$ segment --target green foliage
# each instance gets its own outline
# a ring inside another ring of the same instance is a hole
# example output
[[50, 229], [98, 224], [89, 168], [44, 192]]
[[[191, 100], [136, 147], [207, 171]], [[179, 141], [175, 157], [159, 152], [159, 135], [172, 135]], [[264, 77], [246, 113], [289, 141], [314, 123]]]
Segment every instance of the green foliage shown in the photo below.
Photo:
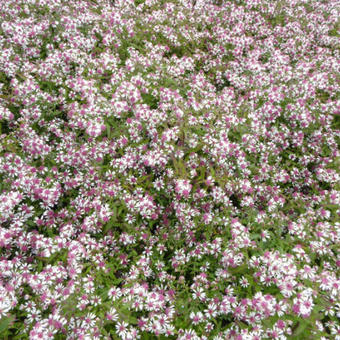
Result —
[[3, 85], [1, 91], [4, 94], [0, 97], [4, 98], [8, 98], [7, 97], [10, 92], [10, 83], [11, 79], [4, 71], [0, 71], [0, 84], [2, 84]]
[[139, 6], [139, 5], [144, 3], [146, 1], [144, 0], [134, 0], [134, 3], [136, 7]]
[[172, 46], [169, 51], [167, 51], [164, 55], [165, 58], [169, 58], [174, 55], [175, 55], [179, 58], [181, 58], [185, 55], [186, 51], [185, 47]]
[[281, 12], [280, 14], [274, 16], [270, 16], [268, 20], [269, 22], [272, 26], [274, 29], [277, 26], [285, 26], [286, 17], [285, 13]]
[[231, 83], [227, 78], [223, 77], [222, 80], [222, 82], [215, 85], [217, 90], [217, 91], [221, 91], [226, 87], [230, 87], [231, 85]]
[[329, 93], [326, 91], [322, 89], [317, 89], [316, 92], [316, 98], [322, 102], [322, 103], [326, 103], [330, 97]]
[[157, 109], [158, 107], [159, 99], [152, 95], [153, 94], [145, 93], [141, 93], [141, 97], [142, 97], [144, 103], [148, 105], [150, 108], [151, 109]]
[[59, 86], [54, 83], [53, 81], [45, 80], [39, 80], [38, 83], [42, 91], [47, 92], [54, 95], [58, 93]]
[[20, 113], [21, 107], [14, 104], [9, 104], [8, 106], [7, 104], [7, 108], [13, 113], [14, 117], [15, 121], [16, 120], [20, 117]]
[[85, 23], [83, 24], [77, 28], [85, 37], [87, 37], [93, 28], [93, 24], [87, 23]]
[[339, 31], [340, 33], [340, 20], [338, 20], [334, 25], [334, 27], [328, 31], [328, 35], [332, 37], [338, 37], [340, 36]]
[[14, 315], [10, 315], [8, 316], [2, 317], [0, 320], [0, 336], [4, 337], [2, 338], [4, 339], [8, 337], [8, 333], [9, 329], [13, 324], [14, 319], [15, 321], [15, 317]]
[[37, 261], [37, 266], [40, 272], [46, 264], [52, 265], [56, 265], [60, 262], [64, 263], [65, 266], [67, 260], [68, 252], [66, 249], [59, 250], [61, 251], [56, 252], [49, 257], [36, 257]]
[[262, 54], [259, 60], [264, 64], [268, 62], [271, 56], [270, 52], [265, 52], [267, 53]]
[[1, 122], [0, 120], [0, 135], [4, 134], [8, 134], [10, 131], [8, 124], [8, 121], [6, 120]]
[[332, 125], [331, 123], [331, 125], [332, 129], [336, 130], [340, 130], [340, 115], [337, 114], [333, 115]]
[[147, 37], [148, 36], [143, 36], [143, 32], [139, 32], [135, 35], [132, 37], [128, 36], [126, 32], [123, 33], [124, 38], [121, 40], [121, 44], [118, 49], [118, 54], [121, 61], [119, 65], [120, 66], [125, 66], [125, 63], [129, 56], [128, 48], [131, 47], [135, 48], [138, 51], [143, 54], [145, 54], [145, 41]]

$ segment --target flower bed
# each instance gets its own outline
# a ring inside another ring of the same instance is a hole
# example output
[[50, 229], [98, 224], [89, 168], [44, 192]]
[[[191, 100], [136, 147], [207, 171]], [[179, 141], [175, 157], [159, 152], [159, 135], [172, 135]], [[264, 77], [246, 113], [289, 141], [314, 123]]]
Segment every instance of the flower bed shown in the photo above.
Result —
[[339, 25], [337, 1], [267, 0], [226, 1], [200, 0], [67, 0], [0, 0], [0, 337], [4, 339], [297, 339], [340, 339], [340, 318], [339, 127]]

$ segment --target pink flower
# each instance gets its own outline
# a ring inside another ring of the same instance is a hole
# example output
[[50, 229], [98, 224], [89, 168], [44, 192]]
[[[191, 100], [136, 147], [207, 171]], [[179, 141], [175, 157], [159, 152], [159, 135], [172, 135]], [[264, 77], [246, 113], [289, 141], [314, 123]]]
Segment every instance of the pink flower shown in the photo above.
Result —
[[178, 179], [180, 180], [176, 180], [176, 184], [175, 189], [176, 193], [177, 193], [182, 196], [186, 198], [188, 197], [191, 191], [192, 187], [188, 180]]

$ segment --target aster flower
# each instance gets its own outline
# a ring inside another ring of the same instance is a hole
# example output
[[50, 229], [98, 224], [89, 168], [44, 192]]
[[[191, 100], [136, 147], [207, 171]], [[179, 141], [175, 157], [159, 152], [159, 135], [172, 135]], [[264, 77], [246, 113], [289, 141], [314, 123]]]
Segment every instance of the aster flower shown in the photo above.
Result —
[[176, 180], [176, 185], [175, 189], [177, 193], [185, 197], [188, 197], [191, 191], [192, 187], [188, 180], [187, 180], [180, 179]]
[[117, 322], [116, 326], [115, 327], [117, 333], [120, 338], [126, 339], [128, 335], [128, 324], [126, 322], [122, 321], [123, 322]]

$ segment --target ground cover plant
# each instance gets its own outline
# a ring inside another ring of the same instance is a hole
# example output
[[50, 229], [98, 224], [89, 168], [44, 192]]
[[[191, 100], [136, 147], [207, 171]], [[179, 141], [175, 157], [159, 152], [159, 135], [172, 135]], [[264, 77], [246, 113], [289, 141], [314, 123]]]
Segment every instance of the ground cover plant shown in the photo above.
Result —
[[0, 0], [0, 339], [236, 339], [340, 339], [340, 268], [339, 103], [339, 2], [331, 0], [218, 0], [87, 0]]

